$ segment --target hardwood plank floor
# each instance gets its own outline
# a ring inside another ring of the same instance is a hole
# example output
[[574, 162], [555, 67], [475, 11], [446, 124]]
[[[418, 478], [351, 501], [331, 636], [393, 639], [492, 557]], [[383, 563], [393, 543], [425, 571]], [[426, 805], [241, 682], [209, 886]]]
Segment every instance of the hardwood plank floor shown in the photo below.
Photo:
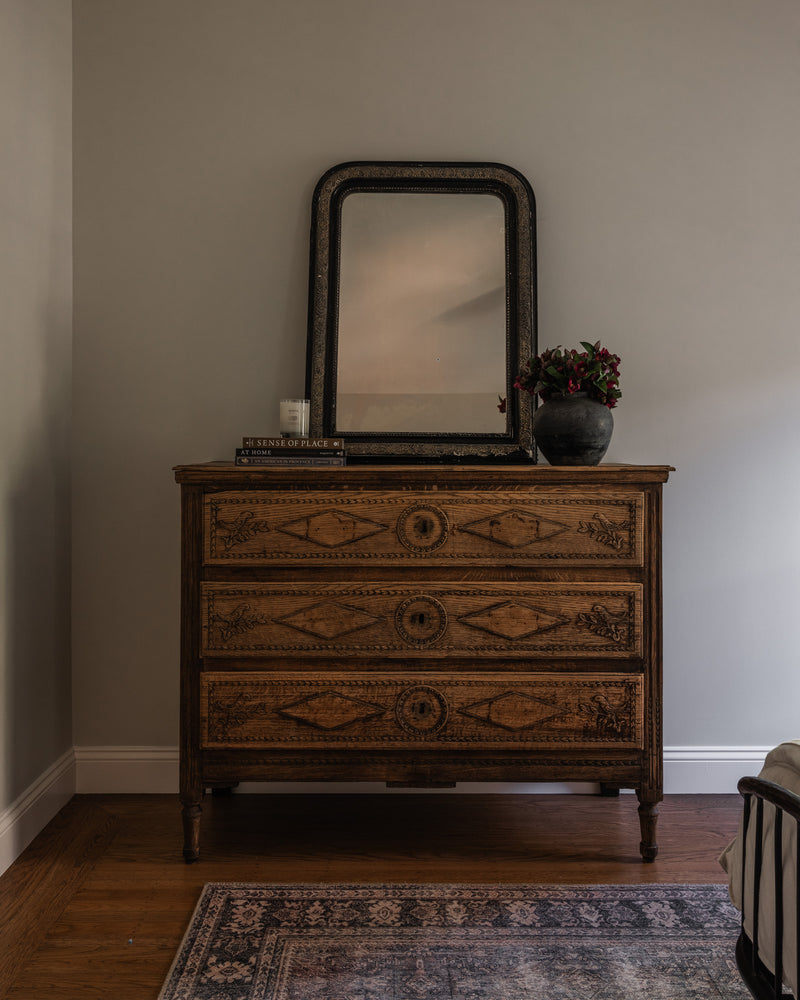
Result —
[[208, 881], [293, 882], [709, 883], [726, 881], [716, 857], [736, 831], [741, 806], [738, 795], [669, 795], [660, 808], [658, 858], [648, 865], [640, 861], [636, 796], [546, 795], [542, 796], [413, 794], [391, 795], [236, 795], [205, 800], [199, 863], [184, 865], [177, 797], [152, 795], [76, 796], [0, 880], [0, 996], [9, 1000], [155, 1000], [203, 886]]

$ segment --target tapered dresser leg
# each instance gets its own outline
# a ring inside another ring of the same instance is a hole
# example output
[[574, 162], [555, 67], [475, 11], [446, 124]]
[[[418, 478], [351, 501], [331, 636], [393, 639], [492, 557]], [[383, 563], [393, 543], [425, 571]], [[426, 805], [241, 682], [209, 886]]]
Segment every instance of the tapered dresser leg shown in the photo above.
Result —
[[656, 839], [656, 832], [658, 813], [658, 800], [644, 797], [644, 794], [640, 790], [637, 794], [639, 801], [638, 813], [639, 811], [641, 835], [640, 850], [643, 861], [652, 861], [656, 858], [658, 851], [658, 845]]
[[202, 808], [199, 802], [184, 803], [182, 807], [182, 814], [184, 837], [183, 855], [187, 864], [197, 861], [199, 857], [200, 823]]

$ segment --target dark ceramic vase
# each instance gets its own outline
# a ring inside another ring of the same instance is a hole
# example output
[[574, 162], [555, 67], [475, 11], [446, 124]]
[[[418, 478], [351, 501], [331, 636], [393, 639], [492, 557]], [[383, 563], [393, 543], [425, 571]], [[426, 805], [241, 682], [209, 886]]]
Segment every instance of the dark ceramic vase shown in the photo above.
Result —
[[613, 415], [606, 405], [582, 392], [565, 396], [555, 396], [538, 406], [533, 417], [533, 435], [538, 449], [551, 465], [598, 465], [606, 453], [613, 431]]

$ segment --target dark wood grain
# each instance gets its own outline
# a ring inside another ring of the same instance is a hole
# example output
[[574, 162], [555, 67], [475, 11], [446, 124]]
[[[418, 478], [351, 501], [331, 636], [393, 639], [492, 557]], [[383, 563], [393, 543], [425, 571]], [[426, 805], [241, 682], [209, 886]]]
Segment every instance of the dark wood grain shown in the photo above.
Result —
[[442, 794], [444, 793], [235, 795], [204, 799], [204, 839], [202, 860], [188, 867], [182, 862], [177, 803], [173, 796], [77, 796], [0, 880], [0, 996], [12, 1000], [155, 1000], [204, 884], [209, 881], [280, 882], [430, 882], [575, 884], [706, 883], [726, 880], [716, 858], [736, 832], [742, 803], [737, 795], [667, 796], [661, 806], [659, 857], [650, 865], [641, 864], [635, 822], [637, 797], [623, 793], [617, 798], [582, 795]]
[[176, 468], [182, 496], [181, 796], [187, 862], [196, 860], [201, 850], [202, 789], [241, 780], [368, 780], [428, 786], [456, 781], [594, 781], [638, 792], [642, 858], [655, 858], [657, 805], [662, 796], [660, 535], [661, 489], [671, 470], [664, 466], [362, 466], [252, 469], [219, 463]]
[[[353, 482], [355, 476], [362, 488], [386, 488], [387, 482], [392, 482], [402, 489], [415, 489], [429, 482], [434, 473], [439, 489], [462, 485], [466, 478], [485, 489], [525, 488], [532, 484], [561, 485], [570, 474], [578, 474], [586, 486], [619, 483], [665, 483], [672, 468], [664, 465], [632, 465], [604, 463], [596, 466], [505, 465], [501, 464], [471, 465], [350, 465], [343, 467], [321, 467], [313, 469], [314, 487]], [[236, 466], [231, 462], [211, 462], [174, 467], [176, 482], [190, 484], [213, 484], [216, 489], [229, 489], [256, 485], [263, 489], [265, 478], [264, 469]], [[277, 489], [297, 486], [297, 466], [269, 469], [269, 480]]]
[[76, 892], [83, 886], [98, 860], [103, 856], [117, 831], [117, 817], [99, 804], [73, 799], [56, 817], [0, 879], [0, 995], [40, 946], [42, 940], [72, 901]]

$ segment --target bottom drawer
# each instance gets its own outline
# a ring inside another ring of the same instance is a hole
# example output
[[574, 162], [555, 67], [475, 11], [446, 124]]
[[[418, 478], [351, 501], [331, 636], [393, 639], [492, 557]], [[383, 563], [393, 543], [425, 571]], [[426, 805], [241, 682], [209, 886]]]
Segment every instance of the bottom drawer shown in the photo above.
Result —
[[471, 749], [494, 748], [561, 747], [639, 749], [643, 747], [642, 676], [617, 673], [591, 674], [467, 674], [333, 673], [320, 677], [294, 673], [234, 672], [207, 672], [201, 675], [201, 746], [205, 749], [234, 748], [327, 748], [379, 749], [428, 746]]

